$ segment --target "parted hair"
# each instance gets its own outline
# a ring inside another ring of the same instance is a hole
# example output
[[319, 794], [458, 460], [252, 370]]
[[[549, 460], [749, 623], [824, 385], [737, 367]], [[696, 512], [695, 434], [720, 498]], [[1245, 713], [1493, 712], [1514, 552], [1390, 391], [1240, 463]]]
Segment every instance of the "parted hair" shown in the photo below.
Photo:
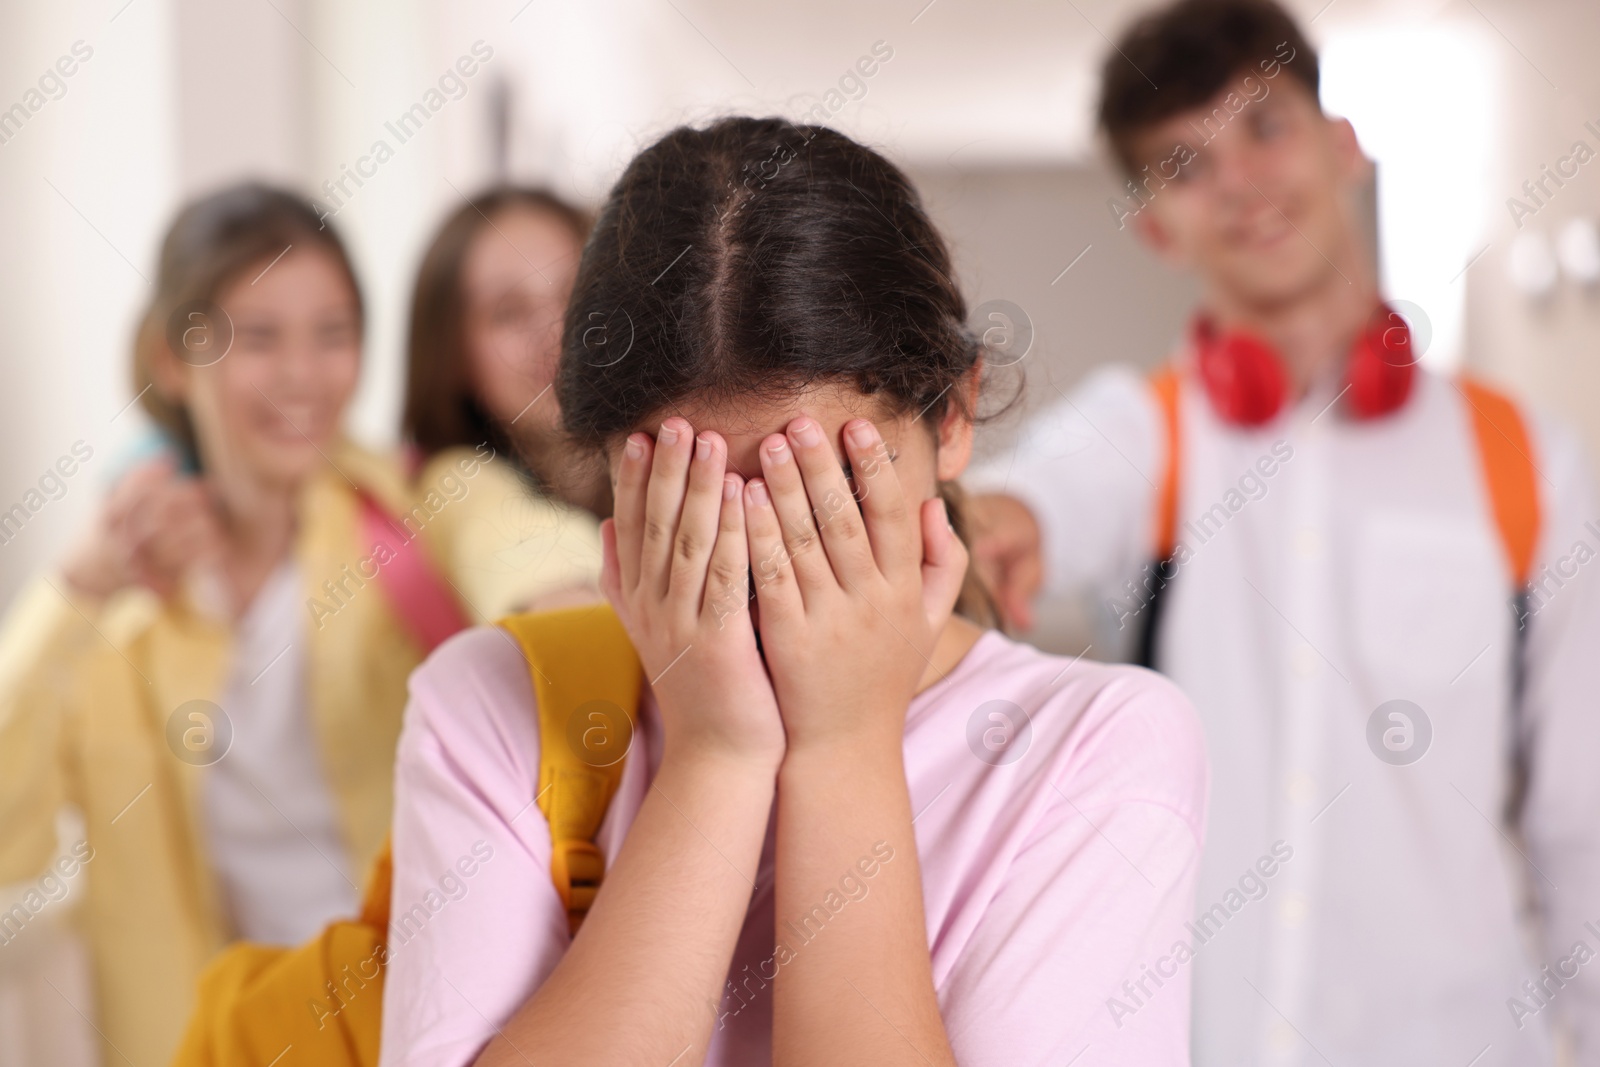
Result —
[[[601, 207], [580, 265], [565, 326], [557, 390], [564, 429], [578, 447], [597, 455], [637, 428], [687, 402], [736, 404], [741, 399], [781, 400], [818, 384], [848, 384], [874, 399], [888, 415], [926, 415], [930, 428], [969, 396], [960, 383], [979, 365], [980, 345], [966, 325], [967, 310], [947, 249], [907, 176], [884, 156], [832, 129], [773, 118], [728, 117], [701, 127], [677, 127], [634, 157]], [[964, 529], [954, 484], [942, 486], [958, 535]], [[966, 595], [967, 614], [988, 615]]]

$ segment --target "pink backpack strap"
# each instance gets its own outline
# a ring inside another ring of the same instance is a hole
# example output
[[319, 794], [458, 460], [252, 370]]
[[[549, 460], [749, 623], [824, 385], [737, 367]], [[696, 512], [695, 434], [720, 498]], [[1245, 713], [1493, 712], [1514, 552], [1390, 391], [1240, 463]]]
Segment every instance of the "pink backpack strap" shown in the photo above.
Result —
[[446, 639], [471, 624], [453, 591], [413, 536], [368, 492], [362, 490], [359, 494], [363, 543], [376, 549], [380, 544], [387, 549], [388, 560], [380, 564], [377, 580], [404, 628], [427, 654]]

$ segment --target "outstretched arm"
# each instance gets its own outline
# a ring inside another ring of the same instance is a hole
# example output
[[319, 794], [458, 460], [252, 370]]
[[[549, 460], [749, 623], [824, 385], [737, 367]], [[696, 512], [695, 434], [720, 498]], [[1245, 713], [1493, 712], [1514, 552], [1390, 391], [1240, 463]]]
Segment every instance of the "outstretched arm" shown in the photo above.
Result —
[[[970, 495], [967, 510], [973, 558], [1007, 624], [1024, 632], [1033, 629], [1041, 596], [1091, 625], [1112, 621], [1122, 641], [1131, 641], [1134, 625], [1124, 626], [1122, 583], [1151, 561], [1155, 498], [1164, 476], [1165, 432], [1152, 392], [1141, 374], [1114, 364], [1091, 372], [1080, 384], [1031, 416], [1009, 448], [964, 473], [961, 480]], [[1099, 647], [1096, 658], [1116, 658], [1113, 648]]]

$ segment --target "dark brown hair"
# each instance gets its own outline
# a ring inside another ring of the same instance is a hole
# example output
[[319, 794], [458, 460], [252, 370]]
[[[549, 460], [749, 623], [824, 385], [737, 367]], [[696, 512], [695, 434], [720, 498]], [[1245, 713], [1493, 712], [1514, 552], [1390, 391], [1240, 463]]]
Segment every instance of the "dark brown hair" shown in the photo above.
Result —
[[[556, 389], [564, 427], [579, 448], [596, 455], [651, 418], [692, 400], [704, 403], [786, 398], [819, 383], [849, 383], [896, 415], [929, 415], [931, 428], [956, 404], [970, 417], [962, 379], [977, 367], [981, 348], [965, 324], [966, 308], [945, 246], [908, 178], [884, 157], [829, 128], [734, 116], [702, 128], [678, 127], [635, 157], [609, 194], [584, 253], [568, 312]], [[989, 614], [969, 595], [962, 606], [975, 617]], [[952, 521], [961, 532], [960, 508], [951, 506]], [[956, 505], [954, 486], [940, 489]]]
[[[1098, 119], [1122, 168], [1131, 175], [1139, 170], [1134, 142], [1141, 133], [1173, 116], [1206, 103], [1234, 77], [1259, 71], [1263, 62], [1277, 61], [1316, 98], [1320, 89], [1318, 57], [1291, 16], [1273, 0], [1182, 0], [1143, 16], [1127, 29], [1103, 62]], [[1288, 61], [1278, 50], [1286, 46], [1290, 51]]]
[[155, 291], [136, 332], [132, 365], [133, 386], [147, 414], [192, 461], [199, 455], [191, 418], [183, 405], [154, 385], [153, 364], [161, 350], [169, 348], [168, 322], [182, 307], [197, 301], [213, 302], [233, 283], [285, 252], [290, 245], [320, 248], [331, 255], [346, 275], [355, 298], [358, 317], [362, 314], [361, 290], [343, 242], [310, 201], [290, 191], [255, 182], [231, 185], [182, 206], [168, 229], [161, 247]]
[[439, 228], [420, 265], [412, 294], [407, 352], [407, 386], [403, 412], [403, 432], [426, 457], [453, 446], [475, 447], [486, 440], [502, 455], [514, 456], [505, 429], [497, 425], [473, 392], [466, 349], [466, 302], [462, 282], [463, 265], [471, 244], [496, 215], [514, 207], [550, 215], [565, 225], [581, 248], [592, 222], [585, 212], [545, 190], [528, 187], [502, 186], [484, 191], [452, 213]]

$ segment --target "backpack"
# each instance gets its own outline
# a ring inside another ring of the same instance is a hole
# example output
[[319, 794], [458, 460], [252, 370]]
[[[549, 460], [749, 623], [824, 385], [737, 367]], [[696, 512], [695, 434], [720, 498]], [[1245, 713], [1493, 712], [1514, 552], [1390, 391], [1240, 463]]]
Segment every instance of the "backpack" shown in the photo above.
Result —
[[[387, 842], [374, 862], [358, 918], [332, 923], [310, 942], [290, 948], [239, 942], [228, 947], [207, 967], [198, 984], [196, 1006], [173, 1067], [270, 1067], [281, 1060], [296, 1067], [375, 1067], [378, 1061], [390, 907], [391, 857]], [[610, 726], [602, 713], [582, 709], [595, 701], [636, 715], [642, 680], [641, 667], [619, 619], [607, 604], [509, 616], [498, 623], [517, 643], [528, 664], [538, 707], [540, 750], [538, 805], [549, 821], [552, 840], [552, 879], [567, 909], [574, 933], [593, 902], [604, 875], [604, 858], [593, 842], [620, 779], [627, 754], [604, 766], [568, 741], [570, 724], [580, 714], [598, 726]]]
[[[1520, 637], [1525, 630], [1526, 612], [1523, 608], [1541, 528], [1540, 504], [1530, 436], [1517, 405], [1501, 392], [1468, 375], [1455, 386], [1471, 411], [1472, 428], [1492, 517], [1506, 557], [1512, 600]], [[1156, 493], [1153, 581], [1145, 608], [1146, 620], [1139, 637], [1137, 664], [1155, 669], [1155, 650], [1164, 598], [1161, 594], [1175, 573], [1173, 558], [1177, 543], [1179, 485], [1181, 474], [1181, 370], [1172, 364], [1155, 371], [1149, 379], [1164, 439], [1164, 468]]]

